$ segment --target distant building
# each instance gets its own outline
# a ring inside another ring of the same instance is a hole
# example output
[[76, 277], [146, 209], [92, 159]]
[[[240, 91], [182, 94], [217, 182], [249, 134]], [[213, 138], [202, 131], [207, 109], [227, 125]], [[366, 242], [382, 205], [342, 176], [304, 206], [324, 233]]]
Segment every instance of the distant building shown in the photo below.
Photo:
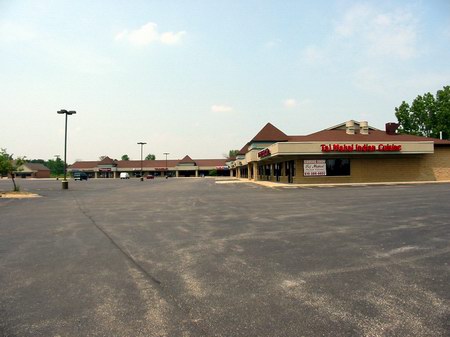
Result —
[[234, 161], [230, 162], [231, 175], [252, 180], [262, 180], [278, 182], [303, 184], [389, 182], [430, 181], [450, 180], [450, 141], [395, 133], [398, 125], [394, 123], [387, 123], [385, 131], [369, 126], [366, 121], [360, 122], [352, 120], [308, 135], [296, 136], [288, 135], [269, 123], [241, 149]]
[[15, 172], [15, 176], [21, 178], [50, 178], [50, 169], [48, 168], [44, 165], [40, 163], [24, 163], [23, 165], [19, 166], [18, 170]]
[[[213, 172], [220, 176], [226, 176], [230, 175], [230, 171], [226, 163], [227, 159], [192, 159], [187, 155], [182, 159], [172, 160], [142, 160], [142, 172], [144, 176], [151, 175], [156, 176], [193, 177], [208, 176]], [[126, 172], [132, 177], [139, 177], [141, 173], [141, 160], [114, 160], [106, 156], [102, 161], [78, 161], [68, 167], [68, 172], [74, 172], [79, 171], [87, 173], [92, 178], [119, 178], [121, 172]]]

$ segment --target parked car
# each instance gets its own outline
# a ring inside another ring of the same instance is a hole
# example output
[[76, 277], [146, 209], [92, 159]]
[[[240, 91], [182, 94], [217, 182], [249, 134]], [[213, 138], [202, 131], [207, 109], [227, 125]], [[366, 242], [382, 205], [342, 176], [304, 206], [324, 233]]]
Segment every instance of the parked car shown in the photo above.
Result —
[[88, 181], [88, 175], [84, 172], [74, 172], [73, 175], [73, 177], [75, 181], [80, 180], [78, 181], [84, 180]]
[[148, 175], [147, 174], [146, 179], [154, 179], [154, 176], [152, 175]]
[[125, 172], [121, 172], [120, 175], [120, 179], [130, 179], [130, 177], [129, 173]]

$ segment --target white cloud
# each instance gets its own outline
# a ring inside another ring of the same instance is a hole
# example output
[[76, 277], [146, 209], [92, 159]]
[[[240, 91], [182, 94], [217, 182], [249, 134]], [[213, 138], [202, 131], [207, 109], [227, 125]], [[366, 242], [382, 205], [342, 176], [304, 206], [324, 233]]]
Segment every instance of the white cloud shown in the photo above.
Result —
[[21, 42], [31, 40], [35, 38], [36, 34], [31, 28], [21, 25], [9, 22], [0, 22], [0, 41], [11, 42]]
[[175, 32], [167, 32], [159, 33], [157, 27], [157, 23], [149, 22], [137, 29], [132, 31], [124, 30], [116, 35], [115, 38], [116, 41], [120, 41], [124, 40], [135, 46], [143, 46], [158, 42], [163, 44], [172, 45], [179, 43], [184, 35], [186, 35], [186, 31]]
[[176, 33], [168, 32], [162, 33], [160, 37], [160, 41], [165, 44], [170, 44], [170, 45], [179, 43], [181, 39], [186, 33], [185, 31], [181, 31]]
[[218, 113], [219, 112], [229, 112], [233, 111], [233, 108], [229, 106], [223, 105], [212, 105], [211, 107], [211, 111], [214, 112]]
[[302, 109], [310, 109], [311, 107], [312, 101], [309, 99], [305, 99], [297, 100], [293, 98], [289, 98], [282, 101], [283, 106], [287, 109], [291, 109], [295, 108]]
[[371, 92], [375, 92], [379, 94], [385, 93], [386, 89], [386, 84], [388, 81], [386, 80], [384, 72], [380, 69], [366, 66], [361, 68], [354, 74], [353, 79], [354, 85], [358, 88], [365, 91]]
[[316, 46], [311, 45], [313, 46], [308, 46], [303, 52], [302, 57], [304, 61], [308, 64], [320, 64], [324, 62], [325, 60], [325, 52], [321, 49]]
[[297, 106], [298, 104], [298, 103], [295, 99], [289, 98], [291, 99], [287, 99], [283, 101], [283, 104], [285, 108], [293, 108]]
[[408, 59], [416, 56], [418, 52], [416, 47], [417, 37], [417, 21], [410, 12], [403, 10], [397, 10], [390, 12], [381, 12], [370, 6], [358, 4], [349, 9], [335, 27], [335, 33], [341, 38], [350, 40], [357, 45], [361, 46], [369, 56], [380, 57], [378, 56], [395, 57], [401, 59]]
[[353, 35], [355, 31], [357, 31], [359, 27], [365, 23], [367, 18], [371, 14], [372, 10], [368, 5], [356, 4], [349, 9], [344, 15], [341, 21], [336, 25], [335, 30], [337, 34], [344, 37], [348, 37]]
[[281, 43], [281, 39], [277, 39], [269, 41], [265, 44], [265, 48], [271, 49], [276, 47]]

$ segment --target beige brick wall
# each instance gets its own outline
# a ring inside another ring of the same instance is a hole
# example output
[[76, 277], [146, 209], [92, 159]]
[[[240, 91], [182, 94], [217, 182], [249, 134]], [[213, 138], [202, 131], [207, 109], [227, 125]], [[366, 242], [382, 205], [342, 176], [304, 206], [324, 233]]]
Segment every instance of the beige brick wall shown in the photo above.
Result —
[[450, 180], [450, 147], [447, 146], [443, 147], [439, 146], [435, 147], [435, 153], [432, 155], [427, 155], [427, 161], [429, 166], [431, 167], [436, 180]]
[[[351, 157], [351, 175], [342, 177], [303, 177], [303, 159], [296, 159], [296, 175], [294, 178], [294, 183], [302, 184], [337, 183], [354, 183], [377, 182], [396, 182], [419, 181], [429, 181], [450, 180], [450, 147], [438, 147], [434, 148], [434, 154], [410, 155], [396, 155]], [[281, 176], [280, 182], [287, 183], [287, 176]], [[275, 181], [275, 177], [271, 176], [269, 181]]]

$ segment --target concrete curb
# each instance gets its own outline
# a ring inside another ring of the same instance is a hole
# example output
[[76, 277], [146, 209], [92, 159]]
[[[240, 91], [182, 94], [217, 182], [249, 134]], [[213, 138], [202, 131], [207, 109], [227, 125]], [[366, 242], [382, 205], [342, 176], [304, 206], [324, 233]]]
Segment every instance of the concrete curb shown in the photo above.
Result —
[[273, 188], [300, 188], [323, 187], [347, 187], [370, 186], [384, 186], [407, 185], [412, 185], [435, 184], [449, 184], [450, 180], [440, 181], [429, 181], [407, 182], [389, 182], [355, 183], [345, 183], [323, 184], [290, 184], [274, 182], [266, 181], [257, 181], [245, 179], [238, 179], [234, 180], [222, 181], [223, 182], [216, 181], [216, 183], [251, 183], [266, 187]]

